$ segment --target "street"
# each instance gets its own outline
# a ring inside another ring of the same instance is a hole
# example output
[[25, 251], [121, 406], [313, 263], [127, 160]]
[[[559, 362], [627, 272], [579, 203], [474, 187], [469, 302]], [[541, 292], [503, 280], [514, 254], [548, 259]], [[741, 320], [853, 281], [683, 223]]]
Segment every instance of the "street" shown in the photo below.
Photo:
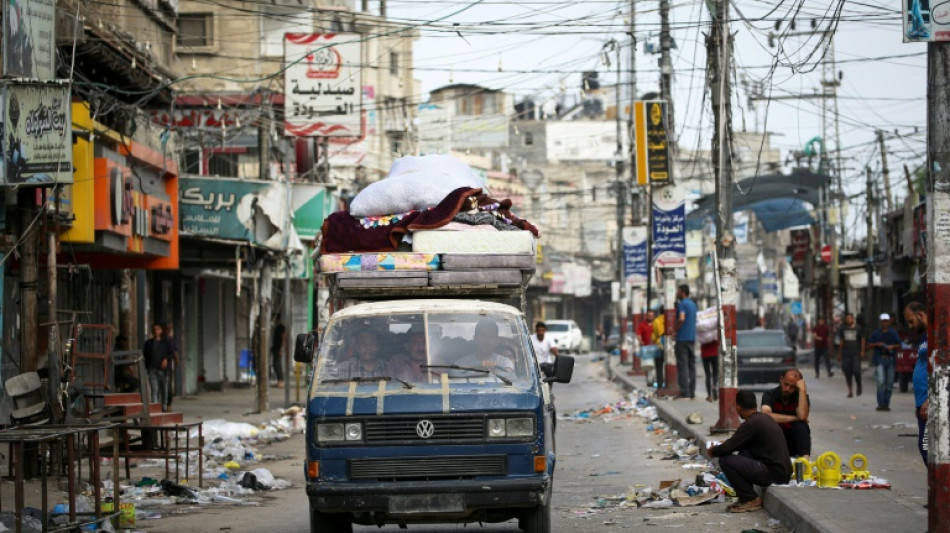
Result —
[[[666, 436], [646, 431], [646, 423], [634, 415], [625, 414], [619, 417], [585, 420], [560, 419], [557, 431], [558, 458], [554, 495], [553, 531], [599, 532], [611, 529], [634, 529], [646, 524], [697, 531], [738, 531], [755, 527], [764, 531], [786, 531], [779, 527], [768, 527], [769, 517], [764, 511], [737, 515], [726, 513], [724, 503], [710, 504], [689, 508], [639, 509], [632, 505], [623, 508], [604, 505], [605, 499], [629, 493], [633, 487], [650, 486], [657, 488], [660, 481], [678, 479], [691, 480], [699, 471], [683, 469], [678, 461], [662, 461], [646, 452], [657, 449]], [[139, 522], [139, 527], [150, 531], [170, 533], [195, 529], [198, 523], [201, 531], [224, 531], [235, 533], [267, 531], [286, 532], [307, 530], [309, 525], [302, 473], [302, 436], [296, 435], [292, 439], [266, 447], [264, 453], [277, 455], [290, 454], [292, 459], [264, 463], [277, 477], [290, 479], [294, 484], [290, 489], [268, 493], [259, 505], [191, 508], [169, 508], [161, 520]], [[559, 413], [563, 415], [579, 410], [596, 409], [623, 399], [625, 395], [619, 387], [607, 380], [603, 360], [589, 355], [578, 356], [573, 382], [568, 385], [557, 385], [555, 391]], [[481, 528], [476, 525], [409, 526], [409, 530], [429, 533], [474, 529], [502, 532], [519, 532], [515, 521], [502, 524], [486, 525]], [[381, 531], [378, 527], [355, 527], [358, 532]], [[398, 526], [387, 526], [382, 531], [398, 531]]]

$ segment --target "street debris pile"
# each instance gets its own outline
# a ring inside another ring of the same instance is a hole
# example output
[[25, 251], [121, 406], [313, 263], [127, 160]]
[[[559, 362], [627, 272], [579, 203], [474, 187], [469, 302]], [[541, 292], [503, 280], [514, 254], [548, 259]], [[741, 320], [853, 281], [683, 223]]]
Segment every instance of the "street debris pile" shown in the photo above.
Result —
[[[193, 450], [187, 458], [184, 452], [179, 454], [181, 470], [188, 469], [180, 483], [161, 478], [165, 471], [165, 458], [134, 461], [135, 470], [147, 474], [129, 481], [123, 480], [119, 484], [121, 512], [117, 524], [105, 520], [98, 531], [115, 531], [117, 526], [124, 530], [135, 528], [137, 523], [186, 512], [189, 506], [203, 506], [217, 504], [245, 506], [260, 505], [253, 497], [260, 493], [290, 488], [290, 480], [278, 478], [260, 463], [288, 458], [259, 452], [259, 446], [288, 439], [305, 429], [304, 409], [299, 406], [279, 411], [280, 416], [257, 426], [218, 419], [203, 422], [204, 488], [197, 488], [198, 466], [198, 450]], [[24, 511], [23, 532], [29, 533], [42, 531], [42, 511], [28, 506]], [[76, 498], [76, 513], [90, 513], [94, 511], [92, 486], [85, 482]], [[69, 505], [64, 494], [61, 502], [55, 505], [49, 515], [50, 526], [68, 524]], [[102, 481], [103, 512], [111, 512], [115, 488], [112, 478]], [[0, 532], [16, 530], [14, 512], [1, 512], [0, 517]], [[104, 458], [101, 470], [106, 473], [111, 472], [111, 458]], [[197, 439], [197, 429], [191, 436]]]

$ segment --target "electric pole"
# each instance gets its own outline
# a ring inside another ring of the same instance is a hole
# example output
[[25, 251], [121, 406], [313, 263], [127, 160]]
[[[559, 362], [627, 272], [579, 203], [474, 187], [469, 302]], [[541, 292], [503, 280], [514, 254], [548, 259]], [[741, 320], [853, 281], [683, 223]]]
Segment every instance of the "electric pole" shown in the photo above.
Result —
[[893, 208], [892, 196], [890, 184], [889, 171], [887, 160], [887, 151], [884, 139], [884, 134], [883, 130], [876, 130], [877, 138], [881, 154], [881, 158], [884, 190], [885, 190], [884, 197], [886, 200], [886, 209], [889, 213]]
[[[628, 34], [631, 40], [629, 59], [630, 64], [629, 69], [630, 98], [627, 128], [629, 147], [630, 189], [632, 193], [637, 168], [634, 123], [635, 104], [637, 97], [636, 70], [636, 58], [637, 42], [635, 34], [636, 24], [635, 0], [630, 0], [630, 6]], [[644, 195], [639, 190], [631, 197], [631, 220], [634, 225], [642, 225], [644, 212], [643, 207]], [[633, 327], [638, 329], [640, 320], [645, 316], [645, 311], [649, 310], [650, 300], [649, 288], [650, 284], [649, 277], [652, 269], [648, 266], [647, 270], [648, 278], [644, 308], [633, 308]], [[633, 358], [632, 370], [627, 375], [645, 375], [640, 357], [636, 354]], [[648, 233], [647, 242], [649, 243], [649, 236], [650, 228], [648, 227]]]
[[865, 315], [870, 322], [875, 315], [875, 308], [874, 265], [873, 226], [876, 199], [874, 199], [874, 192], [871, 169], [866, 166], [866, 195], [867, 199], [866, 212], [866, 274], [868, 279], [866, 289]]
[[928, 484], [928, 532], [950, 532], [950, 461], [950, 330], [947, 326], [947, 318], [950, 314], [950, 201], [950, 42], [930, 42], [928, 46], [928, 72], [927, 95], [928, 105], [927, 144], [928, 148], [927, 237], [927, 308], [929, 318], [927, 336], [929, 355], [934, 367], [929, 380], [927, 431], [929, 439]]
[[709, 73], [711, 97], [714, 120], [712, 155], [715, 172], [717, 213], [716, 222], [716, 248], [719, 283], [720, 325], [720, 372], [719, 419], [710, 430], [714, 432], [734, 431], [740, 424], [735, 409], [738, 386], [737, 380], [736, 331], [736, 305], [737, 301], [735, 245], [732, 211], [732, 192], [733, 182], [730, 72], [732, 44], [728, 28], [729, 6], [728, 0], [717, 0], [706, 4], [716, 9], [712, 14], [713, 27], [707, 38], [707, 69]]
[[613, 40], [607, 43], [616, 54], [616, 75], [617, 79], [615, 89], [616, 150], [614, 160], [615, 164], [617, 219], [617, 279], [620, 286], [620, 296], [617, 308], [617, 315], [619, 332], [618, 345], [620, 350], [621, 364], [626, 364], [628, 360], [626, 340], [626, 301], [623, 295], [627, 292], [625, 289], [627, 285], [624, 269], [623, 232], [625, 213], [625, 187], [623, 182], [624, 166], [622, 126], [621, 114], [622, 58], [621, 52], [622, 48], [619, 41]]

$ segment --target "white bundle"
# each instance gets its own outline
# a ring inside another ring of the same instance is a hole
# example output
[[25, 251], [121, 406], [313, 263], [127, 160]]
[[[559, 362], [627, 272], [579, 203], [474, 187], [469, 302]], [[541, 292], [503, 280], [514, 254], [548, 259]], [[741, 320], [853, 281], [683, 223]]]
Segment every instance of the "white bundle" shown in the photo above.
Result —
[[395, 160], [387, 177], [364, 188], [351, 202], [350, 214], [355, 217], [365, 217], [404, 213], [413, 210], [423, 210], [439, 204], [453, 191], [461, 187], [482, 188], [484, 184], [482, 179], [465, 163], [449, 155], [429, 155], [420, 157], [408, 156]]

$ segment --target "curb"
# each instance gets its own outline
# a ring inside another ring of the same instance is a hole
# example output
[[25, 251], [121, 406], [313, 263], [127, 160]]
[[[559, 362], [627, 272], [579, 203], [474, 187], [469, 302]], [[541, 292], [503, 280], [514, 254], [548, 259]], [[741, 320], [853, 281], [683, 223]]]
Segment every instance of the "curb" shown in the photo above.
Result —
[[[831, 533], [836, 530], [823, 527], [809, 515], [809, 509], [801, 508], [796, 501], [781, 496], [781, 491], [773, 491], [763, 490], [763, 507], [769, 514], [778, 519], [793, 533]], [[698, 428], [705, 426], [699, 425], [694, 426], [687, 424], [667, 409], [663, 402], [659, 402], [654, 398], [650, 398], [650, 403], [656, 407], [659, 416], [681, 435], [694, 437], [702, 448], [706, 446], [707, 437], [699, 433]], [[628, 392], [643, 391], [620, 374], [614, 372], [609, 357], [605, 362], [608, 379], [619, 385]]]

